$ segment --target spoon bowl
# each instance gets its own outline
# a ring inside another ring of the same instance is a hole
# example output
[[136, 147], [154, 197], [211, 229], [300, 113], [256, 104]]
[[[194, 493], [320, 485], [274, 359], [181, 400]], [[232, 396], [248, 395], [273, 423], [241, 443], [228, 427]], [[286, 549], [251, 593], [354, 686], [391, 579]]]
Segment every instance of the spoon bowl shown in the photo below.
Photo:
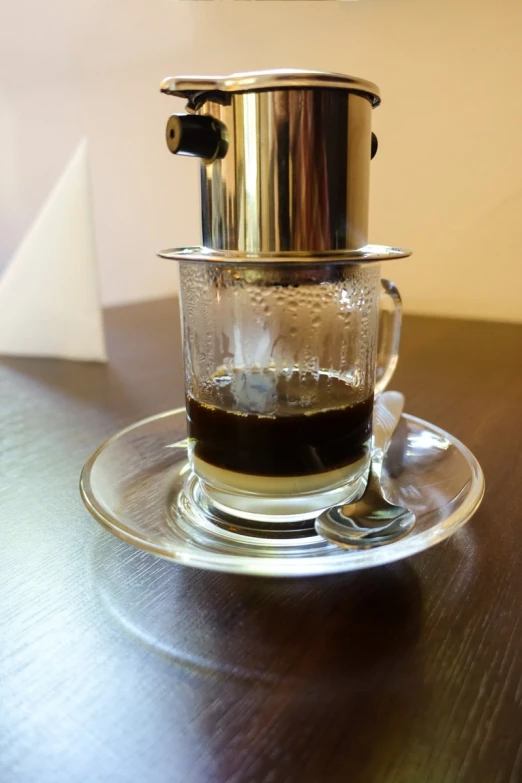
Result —
[[394, 542], [408, 534], [414, 526], [416, 519], [414, 514], [406, 508], [389, 503], [380, 495], [368, 489], [358, 502], [341, 506], [335, 506], [323, 512], [316, 521], [315, 526], [316, 532], [324, 538], [340, 547], [361, 549], [375, 547]]

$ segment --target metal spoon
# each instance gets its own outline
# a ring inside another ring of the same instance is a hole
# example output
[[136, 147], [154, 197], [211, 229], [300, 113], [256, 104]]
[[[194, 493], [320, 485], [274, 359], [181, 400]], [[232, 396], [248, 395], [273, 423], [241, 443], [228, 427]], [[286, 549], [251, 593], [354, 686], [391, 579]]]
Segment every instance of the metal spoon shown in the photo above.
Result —
[[396, 541], [409, 533], [415, 523], [415, 515], [406, 508], [389, 503], [384, 497], [381, 482], [382, 467], [386, 451], [400, 419], [404, 405], [404, 396], [398, 392], [389, 391], [381, 394], [377, 400], [374, 419], [374, 447], [369, 477], [365, 492], [359, 500], [353, 503], [334, 506], [321, 513], [315, 523], [315, 530], [322, 537], [338, 546], [350, 549], [362, 549], [376, 547]]

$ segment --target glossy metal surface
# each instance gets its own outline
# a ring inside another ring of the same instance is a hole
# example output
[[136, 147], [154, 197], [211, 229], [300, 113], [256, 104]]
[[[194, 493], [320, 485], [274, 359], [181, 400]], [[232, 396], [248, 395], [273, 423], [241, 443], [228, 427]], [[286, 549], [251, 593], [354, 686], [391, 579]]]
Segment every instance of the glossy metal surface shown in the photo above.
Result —
[[230, 106], [207, 100], [199, 113], [212, 115], [225, 125], [229, 133], [229, 147], [226, 156], [209, 164], [202, 163], [201, 178], [203, 244], [218, 249], [235, 249], [247, 252], [269, 253], [281, 251], [316, 252], [364, 247], [368, 240], [369, 182], [371, 155], [371, 104], [366, 98], [339, 90], [294, 89], [232, 94]]
[[290, 252], [279, 252], [266, 254], [219, 250], [201, 246], [183, 247], [163, 250], [158, 252], [157, 256], [170, 260], [180, 261], [186, 263], [208, 263], [229, 265], [234, 264], [265, 265], [277, 261], [279, 266], [286, 264], [294, 265], [298, 263], [305, 265], [326, 261], [331, 265], [341, 265], [349, 263], [367, 264], [404, 258], [411, 256], [411, 250], [370, 244], [357, 250], [323, 252], [310, 254]]
[[415, 523], [415, 515], [406, 508], [391, 503], [386, 500], [381, 479], [385, 455], [401, 417], [404, 406], [404, 396], [398, 392], [391, 391], [382, 393], [377, 400], [374, 417], [374, 447], [369, 478], [364, 494], [358, 501], [333, 507], [324, 511], [316, 520], [315, 529], [319, 535], [338, 546], [351, 549], [367, 549], [396, 541], [408, 534]]
[[161, 83], [161, 91], [174, 96], [191, 98], [193, 104], [196, 108], [209, 92], [229, 93], [290, 88], [337, 88], [363, 94], [376, 106], [380, 104], [380, 92], [378, 87], [371, 82], [355, 77], [332, 72], [316, 71], [308, 71], [300, 69], [276, 69], [232, 74], [228, 76], [186, 76], [168, 77]]
[[[212, 116], [226, 127], [228, 148], [224, 157], [201, 163], [201, 196], [203, 244], [211, 249], [263, 254], [283, 252], [314, 253], [363, 248], [368, 241], [369, 182], [371, 154], [371, 114], [374, 98], [348, 79], [331, 87], [326, 74], [320, 86], [309, 86], [305, 77], [281, 89], [281, 82], [269, 80], [261, 87], [254, 76], [250, 85], [243, 81], [242, 92], [218, 92], [205, 79], [195, 105], [199, 114]], [[175, 79], [164, 83], [162, 90], [194, 100], [194, 85], [184, 79], [178, 83]]]

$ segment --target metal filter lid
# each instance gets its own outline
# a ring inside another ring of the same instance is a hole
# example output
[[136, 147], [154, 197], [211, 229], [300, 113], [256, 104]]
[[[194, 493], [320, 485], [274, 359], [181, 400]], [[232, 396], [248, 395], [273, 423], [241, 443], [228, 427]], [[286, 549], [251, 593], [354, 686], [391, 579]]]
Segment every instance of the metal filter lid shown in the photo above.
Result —
[[373, 107], [378, 106], [381, 101], [379, 88], [371, 82], [356, 77], [325, 71], [309, 71], [297, 69], [276, 69], [232, 74], [227, 76], [179, 76], [166, 78], [161, 85], [161, 91], [166, 94], [187, 98], [194, 107], [201, 103], [201, 99], [207, 94], [253, 92], [267, 90], [319, 88], [326, 89], [340, 89], [364, 96], [370, 101]]

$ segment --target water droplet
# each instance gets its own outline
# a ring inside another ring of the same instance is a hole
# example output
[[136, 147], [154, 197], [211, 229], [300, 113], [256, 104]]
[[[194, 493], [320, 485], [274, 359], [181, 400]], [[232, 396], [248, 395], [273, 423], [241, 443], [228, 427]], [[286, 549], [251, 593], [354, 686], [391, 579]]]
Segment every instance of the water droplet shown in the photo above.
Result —
[[220, 387], [224, 387], [231, 384], [232, 379], [230, 375], [220, 375], [214, 377], [213, 380], [214, 385]]

